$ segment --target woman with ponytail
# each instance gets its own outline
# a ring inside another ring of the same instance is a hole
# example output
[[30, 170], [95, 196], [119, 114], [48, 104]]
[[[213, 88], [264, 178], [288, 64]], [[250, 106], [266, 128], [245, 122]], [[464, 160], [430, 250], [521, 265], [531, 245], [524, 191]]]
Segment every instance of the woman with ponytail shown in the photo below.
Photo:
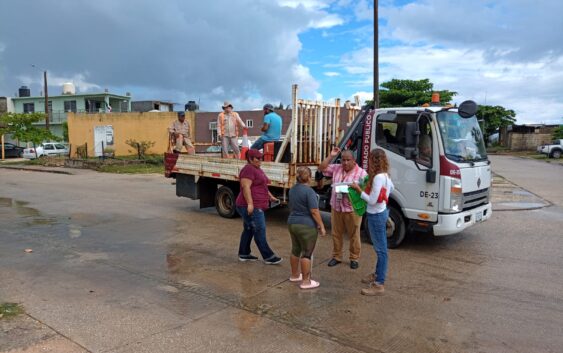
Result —
[[350, 187], [356, 190], [367, 203], [367, 208], [366, 210], [368, 227], [373, 246], [377, 256], [377, 260], [374, 273], [369, 274], [366, 278], [362, 279], [362, 283], [369, 284], [369, 287], [361, 290], [361, 294], [370, 296], [383, 294], [385, 278], [387, 270], [388, 257], [387, 252], [387, 238], [386, 225], [389, 214], [388, 206], [388, 199], [394, 187], [388, 173], [389, 169], [389, 163], [384, 150], [380, 148], [371, 151], [369, 156], [368, 173], [369, 178], [368, 181], [366, 191], [362, 191], [360, 187], [356, 184], [352, 184]]

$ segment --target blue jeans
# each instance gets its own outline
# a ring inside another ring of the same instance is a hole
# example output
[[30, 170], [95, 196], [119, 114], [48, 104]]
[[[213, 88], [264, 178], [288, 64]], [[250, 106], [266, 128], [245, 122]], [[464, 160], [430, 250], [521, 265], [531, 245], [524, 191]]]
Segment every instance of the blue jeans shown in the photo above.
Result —
[[267, 141], [260, 137], [254, 142], [250, 148], [252, 149], [256, 149], [260, 150], [263, 149], [264, 144], [272, 141]]
[[377, 256], [377, 260], [375, 270], [375, 282], [378, 284], [384, 284], [386, 274], [388, 265], [387, 242], [386, 224], [389, 214], [389, 208], [382, 212], [374, 214], [367, 213], [367, 217], [368, 227], [373, 246]]
[[242, 207], [236, 206], [237, 211], [243, 220], [243, 233], [242, 231], [239, 247], [239, 255], [250, 255], [251, 251], [251, 243], [253, 238], [264, 260], [269, 260], [276, 256], [269, 246], [266, 239], [266, 228], [264, 211], [260, 209], [254, 209], [252, 215], [248, 215], [247, 211], [247, 207]]

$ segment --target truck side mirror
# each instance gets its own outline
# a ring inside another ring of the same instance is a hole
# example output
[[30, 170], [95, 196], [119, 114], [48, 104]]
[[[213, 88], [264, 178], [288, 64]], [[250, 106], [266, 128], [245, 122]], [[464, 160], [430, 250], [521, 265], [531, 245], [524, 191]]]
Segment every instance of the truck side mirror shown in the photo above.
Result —
[[416, 148], [418, 143], [418, 136], [420, 135], [420, 131], [419, 131], [417, 122], [407, 122], [406, 124], [405, 139], [405, 147], [408, 148]]
[[417, 122], [407, 122], [405, 130], [405, 142], [404, 155], [407, 160], [412, 160], [417, 158], [418, 154], [418, 137], [420, 133]]

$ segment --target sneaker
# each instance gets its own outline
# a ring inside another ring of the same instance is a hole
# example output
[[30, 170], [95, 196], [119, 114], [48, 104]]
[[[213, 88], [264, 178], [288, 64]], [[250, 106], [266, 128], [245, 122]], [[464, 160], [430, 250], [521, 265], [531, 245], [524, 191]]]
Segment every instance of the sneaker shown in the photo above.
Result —
[[353, 269], [357, 269], [359, 267], [359, 263], [357, 261], [353, 260], [351, 260], [350, 264], [350, 268]]
[[370, 274], [361, 279], [361, 283], [367, 284], [374, 283], [375, 281], [375, 275], [374, 273], [370, 273]]
[[283, 259], [277, 256], [275, 256], [267, 260], [264, 260], [264, 263], [268, 265], [275, 265], [281, 263]]
[[333, 267], [341, 263], [341, 261], [337, 260], [334, 258], [332, 258], [328, 263], [327, 265], [330, 267]]
[[248, 254], [250, 255], [239, 255], [239, 261], [244, 262], [251, 261], [255, 261], [259, 259], [255, 256]]
[[365, 288], [361, 290], [361, 294], [363, 295], [370, 296], [374, 296], [383, 295], [384, 293], [384, 286], [372, 282], [368, 288]]

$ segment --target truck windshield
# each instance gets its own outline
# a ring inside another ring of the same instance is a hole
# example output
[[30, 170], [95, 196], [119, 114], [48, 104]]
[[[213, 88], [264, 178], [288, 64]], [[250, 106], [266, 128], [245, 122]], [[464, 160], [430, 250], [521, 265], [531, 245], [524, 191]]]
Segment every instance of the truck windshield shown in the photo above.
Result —
[[459, 162], [466, 162], [486, 160], [487, 156], [482, 133], [475, 116], [468, 118], [463, 118], [455, 112], [445, 111], [437, 113], [437, 118], [445, 151], [446, 158]]

